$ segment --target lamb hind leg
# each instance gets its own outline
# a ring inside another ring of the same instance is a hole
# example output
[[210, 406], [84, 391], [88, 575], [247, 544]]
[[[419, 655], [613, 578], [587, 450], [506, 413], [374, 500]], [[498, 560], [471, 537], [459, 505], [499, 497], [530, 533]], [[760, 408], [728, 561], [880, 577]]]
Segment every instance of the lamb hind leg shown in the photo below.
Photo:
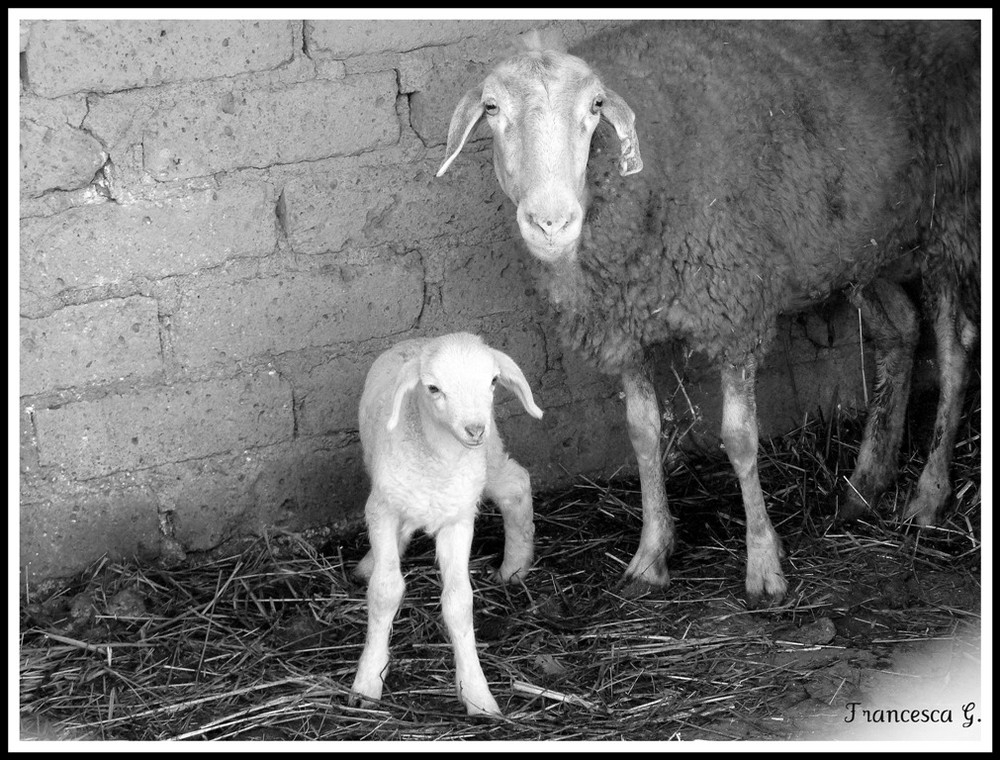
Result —
[[918, 337], [918, 325], [915, 307], [900, 285], [886, 280], [875, 280], [863, 289], [854, 293], [852, 300], [859, 307], [866, 326], [875, 344], [876, 360], [876, 377], [874, 397], [871, 402], [855, 469], [846, 485], [838, 489], [838, 520], [856, 519], [873, 506], [877, 498], [895, 480], [911, 378], [914, 351]]
[[978, 337], [978, 329], [967, 317], [959, 304], [959, 299], [954, 287], [946, 287], [939, 292], [935, 305], [934, 326], [937, 343], [937, 355], [940, 377], [940, 392], [931, 447], [914, 496], [903, 515], [903, 520], [914, 519], [920, 526], [934, 524], [951, 492], [950, 469], [955, 439], [960, 421], [964, 397], [969, 375], [968, 356]]
[[659, 406], [648, 367], [644, 365], [641, 369], [623, 374], [622, 379], [625, 395], [628, 432], [638, 461], [642, 497], [643, 521], [639, 547], [625, 572], [626, 578], [631, 580], [630, 590], [639, 591], [642, 584], [664, 588], [670, 582], [666, 562], [674, 547], [674, 522], [668, 508], [665, 491], [660, 442], [661, 423]]
[[483, 495], [498, 506], [503, 518], [505, 541], [504, 556], [497, 576], [504, 582], [509, 582], [515, 578], [523, 580], [532, 566], [534, 546], [533, 508], [529, 474], [524, 468], [502, 451], [488, 462], [487, 480]]
[[784, 597], [787, 586], [781, 567], [781, 542], [768, 517], [759, 478], [757, 458], [758, 434], [755, 395], [756, 366], [752, 359], [749, 363], [725, 366], [722, 371], [723, 407], [722, 437], [727, 454], [739, 479], [746, 516], [747, 565], [746, 578], [747, 601], [750, 607], [757, 607], [765, 597], [771, 603], [777, 603]]

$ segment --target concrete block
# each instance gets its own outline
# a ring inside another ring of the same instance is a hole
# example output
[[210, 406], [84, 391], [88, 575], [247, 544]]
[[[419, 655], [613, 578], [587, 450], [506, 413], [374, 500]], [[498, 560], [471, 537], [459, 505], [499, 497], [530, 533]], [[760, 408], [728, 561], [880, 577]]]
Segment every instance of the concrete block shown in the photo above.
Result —
[[158, 371], [162, 365], [156, 300], [136, 296], [64, 308], [45, 318], [20, 320], [20, 396], [64, 388], [85, 386], [90, 383], [113, 380], [136, 374], [148, 374]]
[[143, 137], [144, 169], [159, 180], [164, 181], [208, 175], [235, 168], [264, 167], [356, 153], [391, 145], [399, 141], [400, 129], [395, 109], [396, 75], [391, 71], [349, 77], [339, 81], [315, 80], [290, 84], [280, 89], [244, 89], [216, 95], [208, 94], [179, 102], [149, 120]]
[[543, 420], [537, 420], [525, 413], [512, 416], [497, 423], [510, 455], [530, 471], [534, 491], [559, 487], [577, 481], [580, 475], [607, 477], [622, 469], [635, 471], [634, 456], [626, 428], [624, 402], [614, 399], [576, 401], [564, 406], [545, 409]]
[[365, 246], [393, 243], [408, 245], [415, 241], [452, 235], [464, 235], [488, 241], [513, 229], [514, 209], [500, 190], [493, 173], [489, 155], [472, 154], [441, 178], [435, 178], [436, 166], [427, 163], [374, 166], [359, 165], [355, 162], [338, 162], [323, 166], [321, 171], [290, 179], [284, 186], [285, 223], [290, 245], [297, 253], [313, 254], [338, 251], [352, 243]]
[[322, 435], [358, 429], [358, 407], [368, 370], [380, 352], [374, 351], [369, 353], [334, 356], [293, 378], [297, 408], [296, 414], [298, 434], [306, 436]]
[[19, 561], [22, 589], [25, 584], [33, 585], [41, 581], [75, 574], [106, 553], [114, 560], [129, 558], [138, 554], [148, 561], [150, 553], [155, 556], [158, 537], [157, 500], [154, 494], [143, 488], [109, 488], [105, 490], [78, 485], [73, 493], [54, 499], [22, 501], [20, 510]]
[[160, 278], [218, 265], [231, 256], [262, 256], [274, 251], [277, 241], [274, 189], [268, 185], [231, 185], [214, 190], [198, 191], [186, 196], [121, 204], [113, 203], [77, 207], [49, 217], [21, 219], [21, 287], [40, 296], [54, 295], [68, 289], [81, 289], [128, 281], [136, 277]]
[[465, 37], [492, 33], [497, 26], [516, 22], [475, 21], [471, 20], [325, 20], [306, 22], [306, 43], [311, 55], [317, 53], [340, 58], [384, 52], [405, 52], [424, 47], [445, 45], [457, 42]]
[[441, 299], [446, 314], [455, 317], [469, 314], [484, 315], [506, 312], [518, 312], [536, 317], [540, 316], [543, 306], [535, 291], [535, 283], [525, 263], [520, 239], [510, 239], [474, 248], [459, 247], [448, 251]]
[[82, 120], [86, 107], [85, 103], [79, 103], [80, 114], [74, 114], [76, 104], [22, 96], [20, 100], [20, 193], [34, 198], [50, 190], [74, 190], [87, 186], [107, 159], [100, 142], [74, 125], [71, 119], [76, 116], [76, 125]]
[[31, 25], [26, 53], [29, 81], [35, 93], [48, 98], [83, 91], [104, 93], [163, 84], [231, 76], [247, 72], [272, 69], [291, 59], [294, 53], [293, 21], [88, 20], [84, 21], [37, 21]]
[[155, 388], [128, 394], [111, 394], [99, 400], [70, 403], [63, 406], [36, 410], [36, 425], [41, 465], [60, 468], [76, 479], [89, 478], [114, 472], [133, 470], [271, 444], [292, 438], [294, 426], [290, 385], [273, 372], [231, 379], [179, 384], [167, 388]]
[[408, 330], [419, 316], [423, 300], [423, 275], [418, 258], [411, 256], [376, 261], [366, 266], [343, 265], [340, 270], [322, 273], [301, 273], [215, 285], [183, 294], [180, 308], [172, 315], [172, 329], [177, 360], [187, 367], [213, 362], [231, 362], [266, 353], [277, 353], [383, 336]]

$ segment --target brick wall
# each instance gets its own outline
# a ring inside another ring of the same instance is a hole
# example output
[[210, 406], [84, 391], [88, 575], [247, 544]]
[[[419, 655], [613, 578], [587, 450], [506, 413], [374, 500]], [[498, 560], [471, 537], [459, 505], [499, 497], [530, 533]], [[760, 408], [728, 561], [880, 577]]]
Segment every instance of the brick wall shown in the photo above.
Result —
[[[365, 372], [377, 353], [401, 338], [463, 329], [480, 332], [520, 362], [547, 415], [542, 423], [528, 418], [508, 396], [498, 415], [510, 448], [543, 488], [564, 483], [578, 473], [606, 474], [632, 462], [617, 385], [562, 353], [526, 268], [510, 204], [493, 178], [489, 140], [480, 134], [444, 178], [436, 179], [452, 107], [524, 29], [555, 26], [571, 43], [618, 21], [457, 21], [21, 21], [20, 293], [21, 565], [26, 583], [73, 572], [102, 554], [156, 556], [164, 523], [189, 550], [208, 549], [230, 536], [276, 526], [293, 529], [358, 520], [365, 493], [356, 428], [356, 409]], [[781, 345], [761, 381], [765, 432], [784, 430], [837, 393], [842, 402], [856, 401], [859, 377], [851, 316], [842, 310], [832, 325], [816, 316], [783, 322]], [[692, 363], [684, 387], [704, 418], [698, 427], [709, 439], [718, 422], [717, 381]], [[673, 393], [671, 371], [664, 369], [664, 393], [684, 416], [692, 407]]]

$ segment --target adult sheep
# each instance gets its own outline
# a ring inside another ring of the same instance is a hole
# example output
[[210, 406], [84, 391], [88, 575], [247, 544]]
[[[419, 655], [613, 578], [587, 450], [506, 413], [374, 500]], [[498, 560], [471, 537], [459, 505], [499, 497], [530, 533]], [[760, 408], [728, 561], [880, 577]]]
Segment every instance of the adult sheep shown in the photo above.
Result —
[[879, 277], [880, 270], [905, 252], [917, 251], [933, 315], [942, 383], [931, 452], [905, 516], [923, 524], [934, 522], [950, 492], [948, 470], [968, 374], [967, 359], [978, 338], [980, 175], [979, 23], [963, 22], [642, 22], [592, 38], [572, 54], [535, 45], [505, 61], [462, 97], [451, 118], [442, 175], [482, 117], [492, 130], [495, 171], [501, 187], [517, 206], [517, 223], [528, 250], [541, 264], [543, 289], [556, 310], [562, 340], [605, 372], [622, 376], [628, 429], [638, 461], [644, 513], [640, 544], [625, 576], [660, 587], [669, 581], [666, 562], [674, 543], [674, 525], [666, 503], [660, 452], [660, 413], [646, 358], [647, 347], [675, 339], [708, 356], [721, 372], [723, 398], [722, 440], [740, 483], [746, 513], [748, 601], [780, 601], [786, 590], [779, 539], [767, 515], [757, 470], [756, 370], [776, 331], [776, 320], [845, 289], [860, 310], [877, 353], [876, 387], [855, 469], [841, 498], [842, 516], [860, 515], [895, 478], [918, 325], [916, 309], [899, 284]]

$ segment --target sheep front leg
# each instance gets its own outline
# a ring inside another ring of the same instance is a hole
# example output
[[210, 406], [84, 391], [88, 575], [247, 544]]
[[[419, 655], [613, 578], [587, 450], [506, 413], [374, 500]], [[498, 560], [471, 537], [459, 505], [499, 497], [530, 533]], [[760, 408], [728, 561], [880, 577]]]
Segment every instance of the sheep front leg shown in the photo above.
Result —
[[787, 586], [781, 567], [781, 542], [768, 517], [759, 478], [757, 458], [758, 442], [758, 428], [755, 397], [756, 362], [751, 360], [744, 364], [726, 365], [722, 371], [723, 406], [722, 437], [728, 457], [739, 479], [746, 516], [747, 561], [746, 586], [748, 605], [756, 607], [765, 595], [772, 604], [778, 602], [784, 597]]
[[516, 577], [523, 580], [532, 565], [534, 538], [533, 509], [529, 474], [526, 469], [502, 452], [488, 460], [487, 481], [483, 495], [497, 505], [503, 517], [505, 540], [504, 556], [498, 575], [502, 581], [509, 582]]
[[666, 562], [674, 548], [674, 521], [667, 504], [661, 458], [660, 438], [661, 426], [660, 410], [648, 366], [643, 365], [640, 369], [623, 374], [622, 379], [625, 396], [628, 433], [637, 457], [641, 489], [643, 520], [639, 548], [625, 571], [626, 578], [632, 579], [633, 589], [635, 583], [664, 588], [670, 581]]
[[368, 621], [365, 644], [352, 687], [352, 703], [376, 701], [381, 698], [389, 660], [389, 641], [393, 621], [403, 596], [405, 586], [400, 567], [400, 559], [398, 550], [399, 526], [398, 519], [393, 515], [384, 515], [383, 504], [375, 504], [370, 496], [366, 511], [368, 521], [368, 529], [371, 545], [372, 569], [367, 591]]
[[498, 716], [502, 714], [490, 691], [478, 657], [473, 624], [473, 598], [468, 566], [473, 534], [473, 519], [471, 518], [441, 528], [436, 535], [436, 549], [442, 577], [442, 605], [443, 615], [454, 653], [456, 665], [456, 690], [469, 715], [491, 715]]
[[955, 439], [960, 421], [964, 397], [968, 381], [968, 355], [977, 340], [977, 328], [966, 316], [958, 303], [958, 297], [953, 288], [943, 288], [937, 295], [934, 326], [937, 343], [936, 349], [941, 385], [931, 447], [914, 496], [903, 515], [903, 520], [913, 519], [922, 526], [934, 524], [951, 492], [950, 469]]

